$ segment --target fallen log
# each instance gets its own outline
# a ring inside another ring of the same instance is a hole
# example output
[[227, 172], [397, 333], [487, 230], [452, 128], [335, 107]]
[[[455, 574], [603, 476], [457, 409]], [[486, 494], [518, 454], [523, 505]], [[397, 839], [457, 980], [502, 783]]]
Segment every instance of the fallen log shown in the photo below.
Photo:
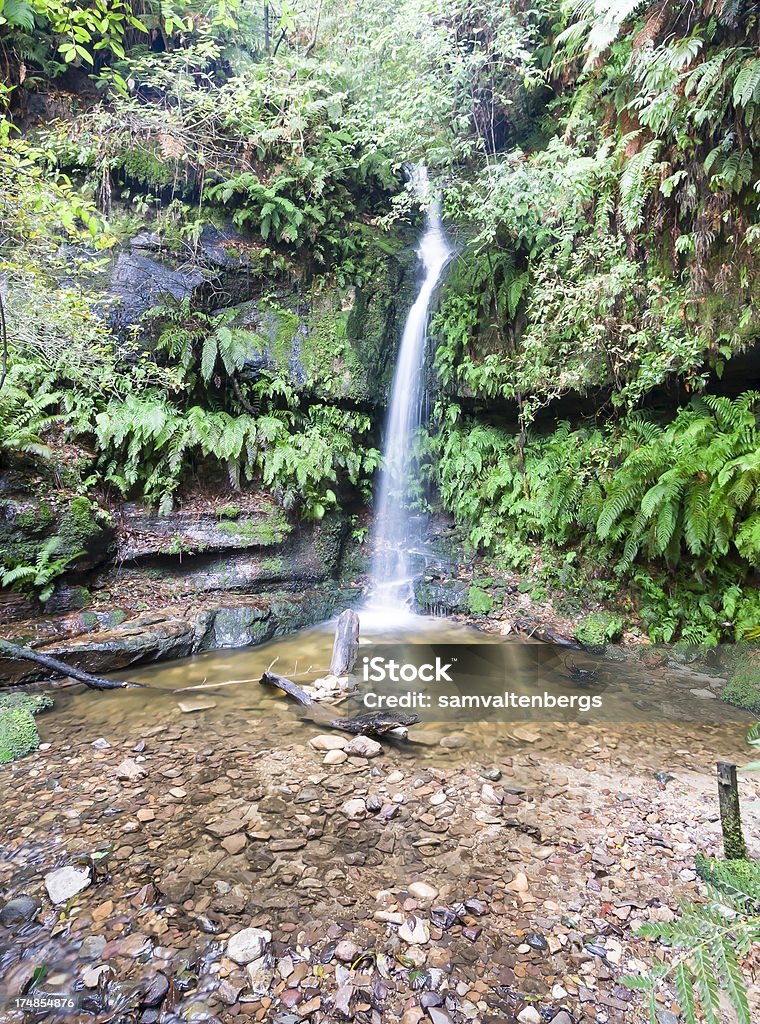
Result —
[[144, 685], [136, 682], [112, 680], [93, 675], [50, 656], [41, 653], [30, 648], [14, 644], [0, 638], [0, 656], [10, 659], [30, 661], [56, 674], [71, 677], [84, 684], [91, 689], [104, 690], [139, 687]]
[[348, 676], [352, 670], [357, 658], [359, 645], [359, 617], [355, 611], [346, 608], [340, 615], [337, 622], [330, 668], [330, 674], [337, 677]]

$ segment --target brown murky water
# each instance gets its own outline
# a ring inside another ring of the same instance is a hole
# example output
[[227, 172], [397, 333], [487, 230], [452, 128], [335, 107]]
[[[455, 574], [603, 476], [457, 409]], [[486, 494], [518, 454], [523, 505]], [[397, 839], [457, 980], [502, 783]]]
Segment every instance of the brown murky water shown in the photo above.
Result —
[[[547, 648], [515, 637], [499, 637], [447, 620], [412, 616], [389, 631], [371, 621], [363, 621], [359, 660], [377, 644], [390, 644], [411, 651], [418, 645], [498, 645], [504, 649], [511, 691], [531, 696], [548, 685], [554, 692], [578, 699], [601, 693], [603, 710], [570, 716], [545, 711], [418, 711], [421, 721], [412, 731], [410, 751], [426, 759], [441, 736], [457, 732], [471, 741], [450, 747], [447, 756], [470, 761], [474, 747], [482, 753], [504, 741], [514, 727], [528, 733], [552, 732], [558, 759], [574, 750], [576, 730], [601, 727], [620, 743], [649, 737], [658, 744], [652, 751], [652, 765], [661, 760], [663, 748], [687, 748], [690, 741], [708, 742], [725, 755], [747, 750], [743, 740], [752, 717], [717, 700], [718, 681], [674, 664], [651, 669], [632, 659], [618, 661], [560, 650], [537, 671], [534, 654]], [[71, 735], [131, 735], [192, 716], [210, 742], [243, 735], [250, 744], [301, 742], [323, 730], [304, 718], [294, 702], [258, 682], [268, 668], [305, 686], [327, 673], [332, 651], [334, 622], [328, 622], [255, 647], [212, 651], [186, 659], [134, 667], [116, 676], [146, 684], [146, 688], [97, 693], [81, 688], [66, 690], [57, 697], [55, 710], [38, 721], [44, 740], [47, 728], [70, 730]], [[383, 685], [372, 687], [359, 681], [356, 693], [338, 700], [344, 718], [366, 711], [361, 699], [367, 690], [383, 691]], [[494, 691], [493, 682], [468, 675], [466, 691], [482, 695]], [[594, 670], [599, 676], [592, 684], [577, 685], [571, 675], [575, 668]], [[198, 705], [198, 710], [183, 713], [179, 704]], [[386, 687], [392, 693], [405, 692], [407, 686]], [[423, 693], [425, 684], [414, 684]]]

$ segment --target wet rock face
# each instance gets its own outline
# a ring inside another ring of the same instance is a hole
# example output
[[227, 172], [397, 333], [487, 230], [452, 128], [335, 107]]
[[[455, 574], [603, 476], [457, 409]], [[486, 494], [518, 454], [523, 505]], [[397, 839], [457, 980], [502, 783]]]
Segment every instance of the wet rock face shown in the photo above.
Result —
[[243, 509], [232, 500], [211, 510], [179, 509], [163, 515], [138, 503], [126, 503], [120, 508], [125, 527], [119, 541], [118, 554], [120, 560], [127, 561], [143, 557], [167, 554], [217, 552], [229, 550], [262, 549], [276, 548], [284, 543], [294, 529], [283, 511], [273, 503], [261, 500], [255, 508]]
[[127, 506], [125, 512], [127, 527], [119, 550], [121, 559], [139, 560], [140, 568], [127, 567], [124, 572], [133, 574], [138, 580], [142, 570], [168, 580], [175, 579], [195, 593], [236, 591], [254, 593], [271, 589], [280, 583], [293, 588], [338, 578], [342, 553], [349, 526], [347, 518], [340, 512], [325, 517], [321, 522], [295, 528], [276, 507], [263, 514], [242, 514], [238, 517], [221, 520], [207, 513], [187, 512], [172, 513], [161, 517], [139, 506]]
[[[115, 550], [115, 531], [110, 515], [87, 497], [78, 496], [60, 503], [39, 497], [30, 491], [19, 490], [0, 499], [0, 564], [7, 568], [35, 564], [46, 544], [56, 544], [50, 557], [70, 559], [77, 572], [86, 573], [105, 563]], [[79, 596], [74, 594], [75, 602], [71, 607], [76, 607]]]
[[[358, 590], [350, 588], [338, 589], [331, 581], [318, 587], [304, 588], [297, 593], [281, 590], [250, 597], [228, 594], [218, 597], [219, 604], [209, 606], [208, 598], [201, 604], [188, 603], [125, 616], [120, 622], [62, 637], [59, 641], [38, 645], [39, 651], [61, 658], [74, 666], [96, 674], [120, 670], [137, 663], [181, 658], [202, 651], [225, 647], [237, 647], [260, 643], [330, 617], [334, 612], [358, 599]], [[30, 663], [0, 658], [0, 685], [11, 685], [25, 679], [42, 677], [38, 668]], [[42, 619], [33, 623], [43, 638], [50, 627], [51, 620]], [[25, 632], [18, 640], [30, 640], [29, 634]]]
[[466, 584], [458, 580], [447, 580], [430, 577], [426, 577], [416, 580], [414, 586], [415, 602], [419, 610], [423, 612], [441, 615], [449, 615], [465, 613], [469, 610], [468, 589]]
[[190, 300], [195, 307], [208, 309], [219, 304], [219, 296], [224, 295], [231, 304], [242, 301], [256, 294], [261, 282], [250, 272], [250, 263], [245, 254], [246, 240], [230, 226], [223, 228], [209, 225], [204, 228], [192, 261], [187, 260], [187, 254], [175, 252], [155, 233], [144, 231], [132, 238], [128, 250], [121, 252], [116, 258], [104, 296], [104, 306], [115, 329], [123, 332], [137, 324], [148, 310], [169, 301]]
[[232, 325], [251, 332], [251, 355], [241, 376], [256, 380], [265, 368], [286, 374], [295, 389], [325, 399], [341, 399], [382, 404], [391, 376], [395, 350], [414, 287], [417, 261], [412, 245], [393, 253], [379, 247], [367, 257], [366, 284], [362, 289], [314, 284], [296, 291], [283, 290], [274, 300], [261, 298], [264, 281], [250, 259], [251, 240], [229, 225], [206, 225], [193, 252], [176, 251], [156, 234], [145, 230], [132, 238], [128, 248], [116, 257], [102, 302], [114, 328], [123, 335], [139, 324], [148, 339], [155, 329], [143, 319], [150, 308], [187, 299], [193, 308], [210, 314], [233, 314]]

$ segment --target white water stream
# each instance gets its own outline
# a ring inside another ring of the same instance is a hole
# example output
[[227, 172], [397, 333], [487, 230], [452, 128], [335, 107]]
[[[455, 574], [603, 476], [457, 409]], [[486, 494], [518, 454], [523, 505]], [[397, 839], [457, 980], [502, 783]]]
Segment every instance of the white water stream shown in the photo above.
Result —
[[424, 278], [407, 318], [398, 353], [384, 437], [384, 457], [377, 498], [371, 592], [368, 611], [387, 621], [396, 620], [408, 614], [412, 595], [413, 566], [411, 556], [421, 540], [418, 526], [410, 512], [409, 504], [418, 467], [414, 449], [422, 417], [427, 330], [432, 300], [444, 268], [454, 252], [443, 230], [440, 197], [432, 195], [426, 167], [416, 166], [410, 172], [410, 180], [425, 210], [426, 226], [418, 247], [418, 255], [424, 270]]

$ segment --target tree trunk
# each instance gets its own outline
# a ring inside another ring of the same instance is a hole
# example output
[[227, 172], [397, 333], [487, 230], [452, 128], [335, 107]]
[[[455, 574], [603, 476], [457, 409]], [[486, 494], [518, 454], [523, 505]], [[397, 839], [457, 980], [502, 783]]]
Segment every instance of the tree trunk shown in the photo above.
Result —
[[57, 659], [28, 648], [0, 639], [0, 656], [10, 659], [24, 660], [34, 662], [54, 673], [71, 677], [83, 683], [91, 689], [101, 690], [136, 687], [144, 685], [136, 682], [111, 680], [96, 676], [69, 665]]
[[740, 807], [737, 780], [737, 770], [735, 765], [727, 762], [717, 762], [717, 773], [720, 816], [724, 840], [724, 852], [727, 860], [742, 859], [746, 858], [747, 853], [741, 824]]
[[358, 655], [359, 637], [359, 617], [355, 611], [347, 609], [342, 612], [338, 619], [337, 624], [330, 668], [330, 673], [335, 676], [347, 676], [351, 671]]

